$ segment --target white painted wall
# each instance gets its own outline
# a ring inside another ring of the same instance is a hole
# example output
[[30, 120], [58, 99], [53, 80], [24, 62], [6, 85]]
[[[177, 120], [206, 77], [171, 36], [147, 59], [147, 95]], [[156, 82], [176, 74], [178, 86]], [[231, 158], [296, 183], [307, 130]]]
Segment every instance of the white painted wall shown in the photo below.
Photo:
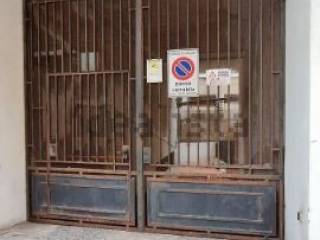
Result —
[[310, 143], [311, 141], [310, 150], [310, 199], [310, 229], [309, 240], [320, 240], [320, 0], [312, 0], [311, 3], [311, 46], [310, 44], [311, 50], [310, 62], [311, 66], [311, 96], [310, 100], [311, 104], [310, 119]]
[[23, 0], [1, 0], [0, 13], [0, 228], [4, 228], [22, 221], [26, 220], [26, 203], [25, 150], [24, 93], [23, 36]]
[[[285, 232], [286, 240], [308, 240], [308, 217], [307, 217], [309, 205], [309, 146], [309, 116], [310, 112], [309, 108], [310, 100], [310, 0], [287, 0], [286, 3], [286, 117], [286, 130], [286, 139], [285, 146], [286, 150], [285, 167]], [[301, 212], [301, 221], [297, 219], [297, 212]]]

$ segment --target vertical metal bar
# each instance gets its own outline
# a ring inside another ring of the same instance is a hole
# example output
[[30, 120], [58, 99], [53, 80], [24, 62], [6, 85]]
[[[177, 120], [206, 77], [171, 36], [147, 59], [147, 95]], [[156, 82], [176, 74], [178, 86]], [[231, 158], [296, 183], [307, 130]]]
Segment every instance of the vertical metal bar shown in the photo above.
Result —
[[60, 9], [61, 13], [60, 11], [61, 25], [61, 58], [62, 72], [64, 72], [64, 16], [63, 1], [61, 1], [60, 4]]
[[33, 161], [35, 156], [34, 151], [35, 151], [34, 138], [34, 109], [33, 111], [34, 105], [33, 99], [34, 73], [33, 75], [34, 69], [34, 63], [33, 38], [34, 40], [33, 33], [33, 18], [34, 18], [33, 14], [34, 14], [33, 10], [33, 6], [31, 3], [30, 12], [30, 56], [30, 82], [30, 98], [29, 102], [30, 100], [31, 122], [31, 143], [32, 147], [31, 154], [31, 162], [32, 166], [34, 163]]
[[103, 139], [104, 153], [104, 157], [107, 159], [104, 161], [108, 162], [108, 119], [107, 110], [108, 112], [107, 103], [107, 79], [106, 74], [102, 74], [103, 88], [103, 123], [104, 135]]
[[104, 161], [108, 162], [108, 132], [107, 130], [108, 126], [108, 122], [107, 109], [108, 111], [107, 104], [107, 85], [106, 80], [107, 82], [106, 75], [107, 74], [103, 74], [102, 76], [103, 84], [103, 96], [104, 104], [103, 102], [104, 108], [103, 114], [104, 136], [104, 143], [103, 145], [105, 149], [104, 153], [105, 157], [106, 160]]
[[84, 16], [85, 24], [85, 46], [86, 62], [86, 70], [89, 71], [89, 60], [88, 39], [89, 41], [88, 36], [88, 20], [89, 22], [88, 13], [88, 0], [85, 0], [85, 18]]
[[38, 54], [37, 65], [38, 74], [37, 79], [38, 77], [38, 105], [37, 109], [38, 113], [39, 129], [39, 160], [42, 160], [42, 127], [41, 118], [42, 112], [41, 107], [41, 46], [40, 33], [41, 29], [40, 16], [40, 4], [39, 1], [37, 6], [38, 10], [38, 24], [37, 22], [38, 28], [37, 34], [38, 48], [37, 50]]
[[[237, 44], [238, 51], [238, 59], [241, 59], [241, 39], [241, 23], [242, 19], [241, 14], [241, 0], [238, 0], [237, 12], [239, 13], [237, 15], [238, 31], [237, 41], [238, 45]], [[236, 158], [239, 164], [240, 164], [239, 149], [239, 142], [238, 123], [236, 128], [237, 134], [237, 145]], [[243, 115], [242, 110], [239, 102], [239, 113], [241, 110], [241, 115], [242, 113]], [[240, 81], [241, 79], [239, 75], [239, 85], [243, 85], [242, 84]], [[241, 92], [243, 91], [239, 90], [239, 94], [241, 94]], [[243, 162], [240, 163], [244, 164]]]
[[73, 113], [74, 119], [74, 144], [73, 142], [74, 148], [74, 156], [72, 160], [75, 160], [80, 161], [80, 127], [81, 127], [79, 119], [81, 106], [80, 105], [81, 101], [80, 100], [80, 92], [78, 84], [80, 76], [75, 76], [73, 77], [74, 83], [74, 115]]
[[[102, 75], [103, 85], [103, 99], [104, 101], [103, 106], [104, 112], [103, 116], [104, 136], [104, 143], [103, 145], [105, 149], [104, 148], [105, 161], [108, 162], [108, 119], [107, 110], [108, 112], [107, 103], [107, 82], [106, 84], [107, 79], [105, 78], [107, 78], [106, 74], [104, 74]], [[101, 0], [102, 4], [102, 25], [101, 23], [102, 29], [102, 37], [101, 35], [102, 43], [102, 71], [106, 70], [105, 69], [105, 1], [103, 0]]]
[[[217, 55], [218, 65], [220, 65], [220, 0], [217, 0], [217, 10], [216, 14], [217, 20]], [[208, 11], [209, 13], [209, 8]]]
[[96, 31], [96, 0], [93, 0], [93, 14], [92, 18], [93, 24], [93, 50], [95, 57], [95, 64], [97, 59], [96, 54], [96, 34], [97, 36]]
[[[74, 83], [74, 75], [72, 75], [71, 78], [71, 156], [71, 160], [74, 161], [75, 149], [75, 145], [74, 141], [75, 137], [74, 120], [75, 104], [75, 100], [74, 94], [75, 96]], [[71, 74], [72, 70], [72, 45], [73, 47], [72, 40], [72, 15], [72, 4], [71, 0], [69, 2], [69, 9], [68, 7], [69, 16], [68, 20], [69, 22], [69, 30], [68, 28], [69, 34], [69, 59], [69, 71]]]
[[263, 0], [260, 0], [260, 24], [260, 156], [260, 164], [263, 165], [263, 143], [264, 145], [263, 137], [264, 133], [263, 132], [263, 123], [264, 125], [263, 116], [263, 79], [264, 81], [263, 74]]
[[[121, 133], [122, 149], [125, 144], [124, 133], [125, 135], [124, 126], [125, 122], [124, 113], [125, 96], [124, 83], [123, 73], [121, 71], [120, 79], [121, 77], [121, 86], [122, 104], [121, 121], [122, 119], [121, 126]], [[123, 69], [123, 58], [122, 53], [123, 55], [122, 46], [123, 41], [122, 38], [122, 31], [123, 33], [122, 26], [123, 23], [122, 18], [122, 0], [119, 0], [119, 39], [120, 45], [119, 49], [120, 61], [120, 71], [124, 70]], [[123, 162], [123, 157], [121, 157], [121, 161]]]
[[220, 166], [220, 142], [221, 137], [220, 124], [220, 119], [221, 121], [220, 115], [221, 109], [220, 105], [221, 107], [220, 101], [221, 97], [220, 92], [221, 94], [221, 90], [220, 86], [217, 86], [217, 100], [218, 98], [217, 105], [217, 121], [216, 121], [218, 134], [217, 141], [218, 141], [217, 144], [217, 153], [218, 159], [217, 164], [219, 168]]
[[[200, 166], [200, 148], [201, 130], [200, 121], [201, 123], [200, 116], [200, 97], [198, 97], [197, 100], [197, 119], [198, 129], [197, 150], [197, 165]], [[200, 10], [199, 1], [196, 1], [197, 19], [197, 47], [200, 48]], [[209, 139], [210, 137], [210, 131], [209, 133]]]
[[[171, 102], [170, 98], [167, 98], [167, 128], [168, 146], [168, 163], [169, 165], [172, 161], [171, 154]], [[166, 21], [167, 27], [167, 49], [170, 49], [170, 5], [169, 0], [166, 1], [167, 13], [167, 23]], [[167, 85], [169, 84], [168, 81], [168, 75], [167, 78]]]
[[[112, 110], [112, 123], [113, 129], [112, 133], [113, 149], [113, 169], [115, 172], [116, 168], [116, 137], [115, 130], [116, 132], [115, 125], [115, 110], [116, 112], [115, 105], [115, 88], [114, 73], [112, 73], [111, 75], [111, 79], [112, 99], [112, 104], [111, 102]], [[114, 10], [113, 4], [113, 0], [111, 0], [110, 3], [110, 11], [111, 9], [110, 16], [110, 25], [111, 23], [110, 31], [111, 43], [110, 47], [111, 55], [111, 71], [114, 71], [114, 47], [113, 30], [113, 8]]]
[[143, 84], [143, 36], [142, 31], [143, 27], [142, 16], [142, 0], [136, 0], [136, 20], [135, 24], [136, 38], [135, 44], [136, 43], [135, 49], [136, 59], [135, 65], [136, 69], [136, 130], [136, 160], [137, 182], [137, 211], [138, 229], [143, 232], [145, 225], [145, 202], [144, 175], [143, 152], [142, 148], [143, 146], [143, 141], [142, 136], [143, 130], [142, 125], [143, 127], [143, 91], [144, 93]]
[[[98, 140], [99, 136], [98, 125], [98, 85], [97, 76], [96, 72], [94, 76], [95, 92], [95, 137], [96, 141], [95, 143], [95, 147], [96, 163], [98, 160], [98, 146], [99, 142]], [[93, 49], [95, 60], [95, 65], [96, 63], [95, 70], [97, 67], [97, 63], [96, 65], [97, 60], [97, 56], [96, 41], [97, 36], [96, 27], [96, 21], [97, 17], [96, 10], [96, 0], [93, 0], [93, 33], [94, 31], [93, 38]]]
[[[158, 94], [159, 112], [158, 126], [159, 134], [159, 163], [161, 163], [162, 151], [162, 145], [161, 120], [161, 114], [162, 106], [161, 101], [162, 97], [161, 96], [162, 92], [161, 89], [162, 83], [159, 83], [158, 86]], [[158, 41], [158, 57], [160, 60], [161, 56], [161, 7], [160, 0], [158, 0], [157, 3], [157, 23]]]
[[[227, 160], [229, 167], [231, 164], [231, 148], [230, 133], [231, 121], [230, 116], [231, 118], [230, 101], [230, 93], [231, 95], [230, 87], [230, 83], [228, 86], [227, 92], [228, 96], [227, 98], [228, 124], [228, 148], [227, 152], [228, 152]], [[231, 11], [230, 0], [227, 0], [228, 6], [228, 12], [227, 10], [228, 17], [227, 15], [228, 21], [228, 31], [227, 29], [228, 35], [228, 54], [227, 56], [228, 66], [230, 69], [230, 63], [231, 39], [231, 15]]]
[[132, 164], [133, 160], [132, 155], [132, 135], [132, 118], [131, 113], [132, 115], [131, 104], [132, 97], [131, 88], [131, 77], [132, 67], [131, 50], [132, 46], [131, 41], [131, 33], [132, 35], [131, 28], [131, 23], [132, 25], [131, 18], [131, 0], [128, 0], [128, 26], [129, 32], [128, 38], [129, 44], [128, 42], [129, 47], [129, 51], [128, 55], [129, 59], [128, 62], [129, 64], [128, 69], [129, 67], [128, 78], [128, 88], [127, 90], [128, 98], [128, 138], [129, 154], [128, 152], [129, 158], [129, 177], [131, 173]]
[[252, 4], [251, 0], [249, 0], [249, 10], [248, 8], [249, 14], [249, 23], [248, 21], [249, 27], [249, 34], [248, 39], [249, 37], [248, 45], [249, 43], [248, 50], [248, 73], [248, 78], [249, 82], [248, 91], [249, 91], [248, 95], [249, 99], [248, 104], [249, 104], [248, 109], [248, 142], [249, 140], [248, 149], [248, 156], [250, 169], [250, 173], [252, 172], [251, 169], [252, 165], [251, 152], [251, 40], [252, 16], [251, 12]]
[[[71, 78], [71, 86], [72, 90], [71, 97], [71, 136], [72, 142], [71, 140], [72, 157], [72, 161], [74, 161], [75, 151], [75, 127], [74, 129], [75, 123], [75, 92], [74, 75], [72, 75]], [[71, 5], [71, 2], [70, 3]]]
[[79, 0], [77, 0], [77, 71], [80, 72], [81, 70], [80, 65], [81, 67], [80, 52], [80, 11]]
[[54, 1], [53, 6], [54, 6], [53, 11], [53, 28], [54, 28], [53, 32], [54, 38], [53, 37], [54, 43], [54, 71], [52, 72], [57, 73], [57, 35], [56, 18], [56, 4]]
[[228, 138], [227, 136], [228, 141], [227, 160], [228, 165], [230, 166], [231, 164], [231, 135], [230, 130], [231, 126], [230, 121], [231, 121], [230, 116], [231, 118], [230, 101], [230, 93], [231, 95], [230, 85], [228, 85], [227, 88], [227, 95], [228, 93], [227, 102], [227, 107], [228, 105], [227, 109], [228, 121], [227, 127], [228, 125]]
[[[49, 71], [49, 53], [48, 49], [49, 47], [48, 40], [48, 28], [49, 30], [48, 21], [48, 5], [49, 4], [45, 3], [45, 51], [46, 61], [46, 65], [45, 70], [46, 68], [46, 75]], [[50, 136], [51, 130], [51, 121], [50, 121], [46, 121], [46, 127], [48, 132], [49, 130], [49, 134]], [[50, 89], [46, 87], [45, 85], [46, 89], [45, 95], [47, 99], [50, 97], [50, 93], [49, 91]], [[46, 142], [47, 146], [47, 152], [48, 150], [48, 145], [49, 145], [51, 140], [49, 136], [49, 142], [48, 143], [48, 138]], [[49, 120], [50, 120], [50, 112], [45, 113], [48, 114], [49, 114]], [[46, 76], [45, 82], [46, 81], [48, 81]], [[48, 161], [51, 159], [47, 158], [47, 162]]]
[[[47, 179], [46, 185], [47, 183], [46, 192], [46, 196], [47, 204], [48, 208], [49, 208], [51, 200], [50, 193], [50, 187], [49, 189], [50, 183], [50, 178], [51, 160], [50, 152], [49, 148], [50, 148], [49, 142], [51, 142], [51, 138], [50, 134], [51, 130], [50, 128], [47, 128], [46, 134], [47, 144], [46, 158], [47, 162], [46, 181]], [[51, 124], [50, 113], [51, 109], [50, 104], [50, 96], [48, 93], [46, 100], [46, 120], [49, 124], [48, 123], [49, 127]], [[46, 92], [49, 93], [50, 91], [50, 85], [49, 78], [47, 75], [46, 80]]]
[[[153, 141], [154, 137], [153, 130], [153, 125], [152, 106], [152, 84], [149, 84], [148, 87], [148, 101], [149, 107], [148, 111], [149, 115], [148, 117], [149, 129], [149, 136], [150, 152], [151, 160], [152, 164], [154, 162], [153, 155]], [[151, 16], [151, 0], [148, 0], [148, 43], [148, 58], [150, 59], [152, 58], [151, 41], [152, 41], [151, 38], [152, 33], [150, 32], [152, 31], [151, 24], [152, 19]]]
[[[57, 154], [56, 156], [56, 160], [59, 160], [59, 121], [58, 102], [58, 80], [56, 75], [54, 78], [54, 79], [56, 90], [55, 94], [56, 94], [56, 132], [55, 136], [56, 138], [56, 150]], [[53, 8], [54, 25], [54, 48], [54, 73], [57, 73], [57, 35], [56, 16], [56, 3], [53, 3], [54, 9]]]
[[64, 138], [64, 161], [68, 160], [66, 158], [66, 150], [67, 152], [66, 145], [66, 131], [67, 117], [66, 119], [67, 111], [67, 98], [66, 81], [66, 77], [64, 74], [63, 79], [63, 87], [64, 103], [64, 126], [63, 130]]
[[181, 47], [180, 46], [180, 0], [176, 0], [177, 2], [177, 48]]
[[[188, 126], [187, 133], [188, 131], [187, 141], [188, 139], [187, 146], [187, 164], [189, 167], [190, 163], [190, 139], [191, 135], [190, 128], [191, 121], [190, 116], [190, 104], [187, 104], [187, 115], [188, 123], [187, 121]], [[189, 24], [190, 18], [190, 4], [189, 0], [187, 0], [186, 4], [187, 10], [186, 23], [187, 21], [187, 47], [190, 47], [190, 22]]]
[[[218, 158], [218, 166], [220, 167], [220, 129], [220, 97], [221, 99], [220, 92], [220, 86], [218, 86], [217, 89], [217, 96], [218, 100], [217, 105], [217, 120], [218, 138], [217, 148]], [[218, 65], [220, 68], [220, 45], [221, 47], [220, 40], [220, 0], [218, 0], [217, 17], [218, 26], [217, 27], [218, 31], [217, 34], [218, 42], [217, 40], [218, 48], [217, 53]]]
[[[274, 73], [273, 75], [274, 71], [274, 9], [273, 0], [270, 0], [270, 16], [271, 36], [271, 44], [270, 42], [271, 48], [271, 52], [270, 57], [271, 57], [270, 61], [271, 67], [271, 110], [271, 145], [273, 149], [274, 143], [274, 112], [275, 108], [274, 103]], [[274, 167], [274, 156], [272, 148], [270, 152], [271, 156], [270, 156], [272, 167]]]
[[182, 144], [180, 144], [181, 138], [181, 124], [180, 119], [181, 121], [180, 111], [181, 103], [181, 99], [177, 98], [176, 100], [177, 108], [177, 129], [178, 135], [177, 133], [178, 148], [177, 157], [178, 159], [177, 164], [178, 166], [181, 165], [181, 149], [180, 145]]
[[72, 40], [72, 25], [71, 27], [72, 23], [71, 17], [72, 11], [71, 7], [72, 3], [71, 0], [69, 0], [69, 9], [68, 7], [69, 16], [68, 20], [69, 24], [69, 30], [68, 28], [69, 36], [69, 49], [70, 47], [69, 55], [70, 53], [69, 60], [69, 72], [72, 72], [72, 45], [73, 47]]
[[[79, 124], [76, 117], [76, 121], [75, 126], [79, 125], [79, 135], [75, 134], [80, 138], [79, 141], [79, 161], [83, 161], [82, 155], [83, 156], [82, 146], [83, 142], [82, 129], [82, 85], [82, 76], [80, 75], [78, 76], [79, 84], [79, 115], [78, 113], [79, 119]], [[77, 0], [77, 11], [76, 9], [77, 15], [77, 41], [77, 61], [76, 59], [77, 67], [77, 72], [79, 73], [81, 72], [81, 68], [80, 51], [80, 9], [79, 0]], [[76, 128], [76, 131], [78, 131], [78, 128]]]
[[98, 86], [97, 75], [96, 73], [94, 77], [95, 85], [95, 135], [96, 141], [95, 145], [96, 145], [95, 151], [96, 159], [94, 160], [98, 161], [98, 157], [99, 153], [98, 148], [99, 140], [98, 142], [99, 134], [98, 123], [98, 119], [99, 115], [98, 114]]
[[[63, 74], [65, 70], [64, 61], [64, 38], [64, 10], [63, 3], [61, 0], [60, 5], [60, 9], [61, 27], [61, 58], [62, 72]], [[64, 147], [63, 146], [64, 152], [63, 150], [64, 156], [64, 161], [66, 161], [66, 98], [66, 78], [67, 77], [63, 76], [63, 87], [64, 105], [64, 113], [63, 117], [64, 117], [63, 131], [64, 137], [63, 141]]]
[[[88, 136], [87, 161], [90, 161], [91, 153], [91, 122], [90, 117], [91, 111], [90, 91], [90, 75], [88, 74], [86, 74], [87, 85], [87, 89], [88, 99], [87, 104], [88, 110], [87, 108], [88, 124]], [[85, 43], [86, 63], [86, 70], [89, 71], [89, 49], [88, 42], [89, 44], [88, 27], [89, 23], [88, 10], [88, 0], [85, 0]]]
[[[46, 195], [47, 201], [47, 205], [49, 208], [50, 204], [50, 187], [49, 189], [50, 183], [50, 174], [51, 162], [50, 149], [49, 151], [51, 140], [51, 117], [50, 98], [50, 91], [49, 78], [46, 74], [45, 79], [45, 87], [46, 91], [45, 106], [45, 114], [46, 126], [47, 126], [45, 130], [44, 129], [46, 136], [46, 153], [47, 169], [46, 173], [47, 187]], [[48, 61], [48, 27], [49, 29], [48, 22], [48, 6], [46, 2], [45, 7], [45, 33], [46, 63], [46, 73], [48, 73], [48, 68], [49, 64]], [[33, 65], [33, 57], [32, 58], [31, 64]], [[32, 51], [32, 57], [33, 53]]]
[[[131, 106], [130, 108], [131, 100], [131, 90], [130, 92], [131, 87], [130, 70], [129, 71], [127, 80], [128, 82], [128, 87], [127, 91], [128, 97], [127, 101], [128, 107], [128, 176], [127, 174], [128, 180], [128, 190], [131, 178], [132, 163], [133, 161], [132, 157], [132, 153], [131, 132], [131, 126], [132, 128], [131, 121]], [[131, 0], [128, 0], [129, 9], [128, 13], [130, 19], [130, 5], [129, 1]], [[129, 30], [131, 25], [129, 20]], [[129, 35], [131, 34], [131, 31], [129, 31]], [[131, 48], [129, 46], [129, 53]], [[129, 41], [130, 41], [130, 37], [129, 36]], [[130, 53], [129, 56], [130, 58]], [[130, 59], [129, 62], [130, 64]]]
[[241, 14], [242, 0], [238, 0], [238, 18], [237, 16], [238, 22], [238, 58], [241, 58], [241, 31], [242, 30], [241, 26], [242, 16]]
[[[281, 84], [279, 85], [281, 86], [277, 85], [280, 89], [279, 94], [280, 94], [279, 99], [280, 103], [277, 105], [279, 105], [278, 110], [279, 128], [282, 129], [284, 125], [282, 115], [284, 115], [284, 109], [283, 109], [285, 101], [284, 97], [285, 97], [284, 91], [285, 87], [285, 83], [286, 75], [284, 67], [285, 67], [285, 58], [286, 54], [283, 50], [283, 54], [279, 54], [279, 65], [278, 67], [282, 73], [280, 76]], [[279, 49], [285, 49], [285, 16], [286, 18], [285, 10], [286, 4], [283, 0], [279, 2], [279, 7], [278, 12], [280, 16], [279, 17], [279, 37]], [[280, 169], [279, 169], [283, 177], [284, 171], [284, 155], [283, 157], [284, 151], [284, 146], [283, 139], [284, 141], [283, 131], [280, 135], [280, 139], [281, 155], [279, 161], [280, 159]], [[284, 228], [285, 227], [281, 226], [281, 235], [285, 234], [283, 232]], [[283, 194], [283, 185], [281, 190]], [[284, 200], [283, 198], [282, 201]], [[282, 209], [283, 211], [283, 206]]]
[[[74, 118], [75, 114], [75, 99], [74, 94], [75, 96], [74, 83], [74, 75], [72, 75], [71, 78], [71, 151], [72, 157], [71, 155], [71, 160], [74, 161], [75, 149], [75, 140], [74, 142], [75, 136], [75, 131], [74, 127], [75, 123]], [[71, 0], [69, 2], [69, 9], [68, 7], [69, 15], [69, 30], [68, 28], [69, 34], [69, 49], [70, 47], [69, 55], [70, 53], [69, 60], [69, 71], [71, 74], [72, 70], [72, 26], [71, 28], [72, 22], [72, 17], [71, 19], [72, 13], [72, 4]]]
[[[105, 4], [104, 6], [105, 2], [104, 0], [100, 0], [102, 1], [102, 20], [101, 18], [102, 22], [102, 32], [101, 30], [102, 34], [101, 38], [102, 42], [102, 68], [101, 68], [103, 72], [105, 69]], [[103, 78], [105, 77], [104, 75]]]
[[[177, 118], [178, 124], [177, 123], [178, 133], [178, 138], [177, 136], [178, 142], [178, 151], [177, 155], [178, 159], [178, 165], [182, 164], [181, 163], [181, 145], [180, 141], [181, 133], [181, 126], [180, 119], [181, 121], [180, 110], [180, 103], [181, 101], [177, 99], [176, 103], [178, 103], [179, 101], [177, 114], [178, 120]], [[180, 0], [177, 0], [177, 10], [176, 14], [177, 16], [177, 47], [179, 50], [180, 46]]]
[[79, 83], [80, 101], [80, 106], [79, 123], [80, 127], [79, 131], [80, 141], [80, 161], [83, 161], [83, 148], [84, 132], [83, 127], [84, 123], [83, 118], [84, 120], [83, 108], [84, 104], [83, 103], [83, 92], [82, 88], [83, 80], [83, 76], [81, 75], [79, 75]]
[[55, 94], [56, 94], [55, 98], [56, 104], [56, 150], [57, 154], [56, 157], [56, 161], [59, 161], [59, 109], [59, 89], [58, 91], [59, 85], [59, 78], [56, 76], [54, 76], [54, 80], [56, 89], [54, 90], [56, 90]]
[[[207, 88], [207, 94], [207, 139], [207, 164], [209, 167], [211, 159], [210, 153], [211, 151], [210, 142], [210, 137], [211, 139], [210, 132], [211, 127], [210, 104], [211, 100], [210, 93], [210, 86], [205, 87]], [[207, 50], [206, 55], [206, 60], [207, 68], [209, 67], [210, 57], [210, 11], [210, 4], [209, 0], [207, 0], [206, 3], [206, 45]], [[219, 9], [217, 12], [217, 17], [219, 14]], [[219, 31], [217, 35], [218, 37], [219, 35]], [[219, 20], [219, 16], [217, 19]], [[218, 22], [219, 25], [219, 21], [218, 21]], [[219, 43], [219, 38], [218, 41]]]
[[91, 126], [91, 105], [90, 82], [90, 75], [88, 74], [86, 74], [87, 86], [87, 98], [88, 96], [87, 102], [87, 106], [88, 126], [88, 145], [87, 152], [88, 150], [87, 157], [87, 161], [90, 161], [91, 159]]

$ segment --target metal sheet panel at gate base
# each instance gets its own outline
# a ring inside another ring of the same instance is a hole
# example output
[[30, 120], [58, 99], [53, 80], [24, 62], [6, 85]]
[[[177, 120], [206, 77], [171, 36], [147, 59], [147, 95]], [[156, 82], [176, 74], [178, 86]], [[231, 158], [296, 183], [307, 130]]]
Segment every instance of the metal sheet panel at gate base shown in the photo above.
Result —
[[207, 183], [161, 182], [148, 181], [148, 225], [152, 226], [168, 228], [230, 233], [249, 234], [268, 236], [276, 236], [276, 186], [272, 184], [268, 185], [239, 184]]
[[[32, 205], [33, 213], [38, 214], [52, 214], [82, 218], [82, 217], [89, 218], [123, 222], [125, 223], [134, 224], [135, 220], [135, 195], [134, 191], [135, 187], [135, 181], [133, 177], [129, 182], [126, 178], [95, 178], [81, 177], [59, 176], [50, 176], [49, 185], [48, 184], [45, 175], [35, 175], [32, 179], [32, 196], [33, 194]], [[50, 206], [48, 209], [48, 190], [47, 186], [49, 186], [50, 200]]]

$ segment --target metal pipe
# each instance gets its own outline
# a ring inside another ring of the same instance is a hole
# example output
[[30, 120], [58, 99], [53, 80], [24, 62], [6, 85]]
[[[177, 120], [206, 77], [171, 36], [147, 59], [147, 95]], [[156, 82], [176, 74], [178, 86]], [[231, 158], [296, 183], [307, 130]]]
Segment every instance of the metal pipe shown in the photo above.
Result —
[[143, 97], [144, 93], [143, 82], [143, 51], [142, 18], [142, 0], [136, 0], [136, 12], [135, 27], [136, 35], [135, 48], [136, 60], [135, 64], [136, 76], [136, 82], [135, 86], [136, 90], [135, 100], [136, 104], [136, 142], [136, 160], [137, 182], [137, 210], [138, 230], [143, 231], [145, 227], [145, 192], [144, 175], [143, 152], [143, 141], [142, 136], [143, 130], [142, 125], [143, 127]]

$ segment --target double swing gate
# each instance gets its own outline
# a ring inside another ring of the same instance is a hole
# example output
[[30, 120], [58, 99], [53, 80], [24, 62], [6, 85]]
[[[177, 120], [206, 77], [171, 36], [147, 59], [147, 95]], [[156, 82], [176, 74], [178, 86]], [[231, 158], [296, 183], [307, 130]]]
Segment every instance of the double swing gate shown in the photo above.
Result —
[[[65, 224], [105, 226], [136, 228], [152, 231], [195, 234], [235, 239], [283, 239], [283, 88], [284, 84], [283, 61], [283, 0], [25, 0], [26, 72], [26, 97], [27, 151], [30, 209], [30, 220]], [[167, 50], [191, 48], [199, 50], [199, 97], [168, 97]], [[147, 83], [146, 65], [147, 59], [163, 59], [163, 78], [161, 83]], [[230, 69], [232, 79], [225, 85], [208, 84], [206, 77], [207, 69]]]

